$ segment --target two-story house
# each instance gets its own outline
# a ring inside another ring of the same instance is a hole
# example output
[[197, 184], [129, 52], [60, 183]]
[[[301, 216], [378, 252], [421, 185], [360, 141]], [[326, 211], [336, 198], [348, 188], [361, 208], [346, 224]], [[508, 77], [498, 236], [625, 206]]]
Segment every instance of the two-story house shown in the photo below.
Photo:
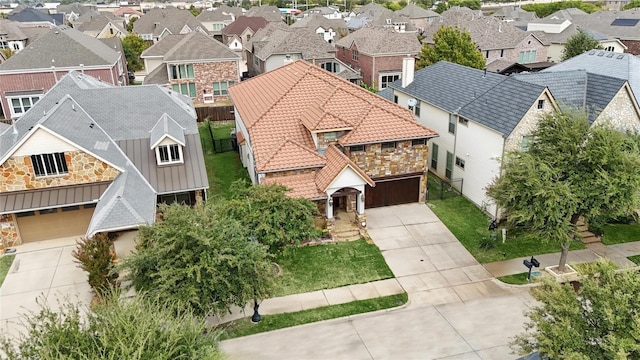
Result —
[[114, 37], [123, 38], [128, 35], [128, 31], [126, 29], [126, 23], [124, 19], [110, 13], [94, 11], [83, 13], [73, 24], [75, 29], [93, 37], [100, 38], [112, 38]]
[[257, 17], [239, 16], [233, 22], [222, 29], [222, 43], [228, 46], [229, 49], [237, 53], [242, 57], [241, 68], [242, 74], [247, 72], [246, 54], [244, 50], [248, 42], [255, 34], [259, 30], [267, 26], [268, 22], [263, 17]]
[[15, 53], [23, 49], [27, 45], [28, 38], [19, 26], [19, 23], [7, 20], [0, 19], [0, 49], [8, 49]]
[[93, 236], [97, 233], [115, 232], [153, 224], [156, 216], [156, 204], [178, 202], [191, 204], [204, 199], [208, 182], [193, 104], [188, 98], [159, 86], [116, 87], [78, 72], [71, 72], [59, 80], [57, 84], [17, 121], [0, 131], [0, 233], [4, 247], [30, 242], [65, 237]]
[[143, 52], [141, 56], [145, 63], [145, 68], [148, 73], [144, 80], [144, 84], [155, 84], [167, 86], [174, 91], [190, 97], [197, 104], [212, 103], [217, 100], [228, 99], [227, 88], [240, 81], [240, 56], [216, 40], [198, 32], [193, 32], [185, 35], [171, 35], [167, 36]]
[[290, 26], [293, 27], [304, 27], [313, 31], [327, 42], [332, 44], [342, 37], [348, 34], [348, 30], [344, 21], [340, 19], [329, 19], [317, 14], [312, 14], [297, 21]]
[[231, 87], [229, 91], [236, 110], [236, 124], [241, 160], [254, 184], [277, 183], [288, 187], [290, 196], [307, 198], [314, 201], [328, 220], [329, 228], [334, 218], [334, 212], [343, 212], [362, 227], [366, 226], [365, 208], [425, 201], [428, 141], [438, 134], [417, 122], [412, 112], [388, 101], [362, 88], [304, 61], [297, 61]]
[[223, 36], [222, 31], [225, 27], [233, 22], [243, 14], [243, 9], [239, 7], [230, 7], [226, 5], [223, 5], [219, 7], [211, 10], [209, 9], [202, 11], [195, 19], [200, 22], [212, 36], [218, 40], [222, 40]]
[[413, 3], [409, 3], [403, 8], [399, 10], [395, 11], [395, 14], [400, 16], [407, 17], [415, 29], [420, 33], [425, 32], [423, 31], [438, 19], [440, 15], [434, 11], [429, 9], [425, 9]]
[[163, 8], [153, 8], [147, 12], [134, 23], [133, 28], [133, 32], [137, 34], [144, 40], [156, 42], [168, 35], [172, 35], [185, 34], [196, 31], [208, 35], [206, 28], [197, 20], [189, 10], [181, 10], [171, 6]]
[[401, 33], [388, 28], [373, 28], [365, 27], [346, 36], [336, 42], [336, 57], [353, 68], [360, 71], [362, 75], [362, 81], [368, 85], [377, 89], [384, 89], [390, 83], [399, 79], [402, 74], [403, 59], [408, 55], [417, 56], [421, 49], [421, 45], [417, 38], [415, 33]]
[[0, 98], [3, 112], [6, 118], [18, 118], [28, 110], [67, 72], [75, 70], [97, 78], [105, 82], [115, 85], [127, 85], [127, 79], [126, 62], [123, 55], [101, 41], [67, 26], [58, 26], [40, 37], [26, 48], [12, 56], [0, 65]]

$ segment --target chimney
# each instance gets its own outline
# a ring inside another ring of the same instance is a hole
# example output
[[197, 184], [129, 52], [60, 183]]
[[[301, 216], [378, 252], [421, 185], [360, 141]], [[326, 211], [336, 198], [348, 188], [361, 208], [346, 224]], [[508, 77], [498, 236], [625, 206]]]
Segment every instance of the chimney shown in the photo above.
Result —
[[410, 55], [406, 56], [408, 57], [403, 58], [402, 75], [402, 86], [403, 88], [407, 86], [414, 81], [415, 62], [415, 58]]

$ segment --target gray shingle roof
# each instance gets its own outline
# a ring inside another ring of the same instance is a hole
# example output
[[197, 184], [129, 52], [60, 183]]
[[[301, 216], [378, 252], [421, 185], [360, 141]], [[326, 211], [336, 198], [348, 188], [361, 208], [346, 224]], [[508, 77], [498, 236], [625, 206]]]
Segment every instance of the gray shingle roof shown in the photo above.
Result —
[[239, 16], [237, 19], [222, 29], [222, 33], [228, 36], [241, 35], [248, 27], [255, 32], [264, 27], [269, 23], [262, 17], [257, 17]]
[[77, 19], [74, 23], [74, 28], [82, 32], [94, 32], [101, 31], [110, 23], [121, 32], [127, 34], [126, 26], [124, 18], [119, 18], [111, 13], [107, 13], [96, 11], [92, 11], [84, 14]]
[[250, 49], [253, 45], [253, 54], [264, 61], [271, 56], [277, 54], [302, 54], [302, 58], [309, 60], [313, 58], [318, 59], [335, 58], [335, 48], [319, 37], [312, 31], [306, 28], [293, 28], [275, 23], [261, 29], [251, 38], [250, 43], [246, 46]]
[[640, 21], [633, 26], [615, 26], [611, 24], [617, 19], [640, 19], [640, 12], [634, 9], [630, 10], [622, 11], [600, 11], [585, 15], [573, 16], [572, 22], [584, 29], [595, 31], [614, 37], [625, 40], [636, 40], [640, 39]]
[[50, 22], [51, 24], [58, 25], [64, 24], [64, 14], [48, 14], [33, 8], [26, 8], [21, 11], [9, 14], [7, 18], [12, 21], [23, 22]]
[[621, 79], [627, 80], [634, 94], [636, 101], [640, 102], [640, 58], [629, 54], [623, 54], [599, 50], [592, 50], [579, 55], [544, 70], [541, 72], [554, 72], [583, 69], [592, 74], [598, 74]]
[[146, 85], [154, 84], [164, 86], [170, 83], [168, 76], [167, 66], [164, 64], [157, 67], [144, 77], [143, 84]]
[[70, 4], [61, 4], [56, 7], [57, 12], [67, 14], [74, 13], [80, 15], [84, 14], [91, 11], [97, 10], [97, 6], [91, 4], [74, 3]]
[[297, 21], [290, 26], [293, 27], [305, 27], [310, 29], [315, 30], [321, 27], [325, 30], [332, 29], [337, 33], [337, 29], [342, 28], [346, 30], [347, 26], [344, 20], [338, 19], [329, 19], [319, 14], [312, 14]]
[[176, 35], [181, 37], [180, 41], [164, 54], [163, 61], [167, 62], [188, 61], [198, 62], [202, 61], [221, 60], [238, 60], [242, 57], [231, 50], [226, 46], [220, 42], [199, 32], [192, 32], [185, 35]]
[[141, 58], [150, 57], [162, 57], [170, 50], [178, 44], [184, 37], [184, 35], [174, 34], [176, 35], [168, 35], [163, 38], [162, 39], [143, 51], [141, 54]]
[[57, 67], [76, 67], [80, 64], [87, 66], [114, 66], [120, 55], [99, 40], [67, 26], [59, 26], [54, 28], [24, 49], [16, 54], [0, 65], [0, 72], [5, 71], [37, 69], [49, 69], [53, 65]]
[[189, 10], [181, 10], [171, 6], [167, 6], [166, 8], [162, 9], [155, 8], [148, 11], [135, 22], [132, 31], [138, 34], [152, 34], [159, 37], [166, 28], [171, 34], [180, 34], [184, 27], [187, 26], [194, 32], [197, 28], [206, 29], [202, 25], [193, 15]]
[[230, 23], [243, 14], [243, 9], [239, 7], [230, 7], [226, 5], [221, 5], [221, 6], [211, 11], [205, 10], [200, 13], [196, 18], [199, 22], [209, 21], [213, 21], [226, 22]]
[[151, 130], [150, 133], [150, 148], [154, 148], [167, 136], [171, 137], [180, 144], [184, 146], [185, 142], [184, 129], [173, 120], [170, 116], [165, 113], [161, 117]]
[[0, 36], [6, 41], [12, 41], [27, 40], [27, 37], [19, 26], [19, 23], [3, 19], [0, 19]]
[[245, 15], [251, 17], [262, 17], [269, 22], [282, 22], [282, 14], [278, 8], [274, 6], [266, 5], [260, 6], [254, 6], [249, 9]]
[[414, 33], [402, 33], [391, 30], [393, 29], [373, 28], [365, 27], [354, 32], [337, 41], [335, 46], [350, 48], [351, 44], [355, 42], [358, 52], [369, 55], [390, 54], [416, 54], [420, 51], [422, 46]]
[[381, 97], [392, 102], [393, 102], [394, 98], [393, 88], [389, 87], [387, 87], [383, 89], [378, 91], [376, 94]]
[[407, 16], [411, 19], [418, 19], [434, 17], [438, 17], [439, 14], [430, 9], [428, 10], [421, 7], [413, 3], [409, 3], [403, 9], [395, 11], [396, 15]]

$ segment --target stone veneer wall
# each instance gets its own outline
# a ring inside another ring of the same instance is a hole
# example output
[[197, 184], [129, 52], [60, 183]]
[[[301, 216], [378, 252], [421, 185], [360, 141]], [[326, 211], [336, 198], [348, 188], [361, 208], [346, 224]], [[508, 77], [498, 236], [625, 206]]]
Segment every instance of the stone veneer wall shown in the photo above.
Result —
[[111, 181], [119, 174], [118, 170], [88, 154], [80, 151], [64, 153], [68, 168], [68, 173], [63, 175], [42, 177], [36, 177], [31, 164], [31, 159], [29, 156], [21, 157], [14, 157], [7, 160], [0, 168], [0, 192], [18, 191], [70, 185], [83, 184], [98, 182]]
[[[553, 112], [554, 108], [551, 102], [551, 98], [545, 92], [541, 97], [537, 99], [510, 134], [505, 141], [504, 150], [506, 152], [520, 149], [523, 137], [531, 135], [537, 127], [539, 120], [544, 114]], [[538, 100], [544, 100], [544, 104], [542, 109], [537, 109]]]
[[616, 129], [633, 131], [637, 129], [640, 124], [640, 120], [631, 99], [632, 94], [623, 87], [602, 111], [594, 122], [594, 125], [610, 124], [612, 126]]
[[[240, 78], [240, 74], [238, 74], [238, 61], [227, 61], [225, 62], [195, 63], [194, 66], [194, 71], [197, 95], [198, 95], [194, 102], [197, 103], [204, 103], [203, 94], [205, 90], [209, 94], [213, 94], [213, 83], [215, 82], [232, 81], [238, 83]], [[229, 95], [221, 95], [219, 96], [214, 96], [214, 101], [221, 100], [225, 100], [229, 99]]]
[[335, 132], [328, 132], [328, 133], [333, 133], [337, 136], [333, 137], [325, 138], [326, 131], [325, 133], [317, 133], [318, 144], [318, 148], [321, 149], [327, 148], [329, 145], [338, 143], [338, 139], [347, 134], [349, 132], [347, 131], [339, 131]]
[[15, 225], [16, 220], [15, 215], [11, 214], [5, 215], [0, 215], [0, 239], [3, 241], [0, 241], [0, 251], [6, 247], [10, 247], [16, 245], [18, 242], [18, 236], [17, 229]]
[[405, 174], [421, 172], [423, 173], [427, 171], [428, 150], [428, 145], [419, 145], [411, 146], [412, 142], [410, 141], [396, 141], [396, 149], [381, 149], [381, 143], [365, 145], [365, 152], [347, 152], [347, 156], [366, 173], [371, 177], [375, 178]]
[[277, 172], [273, 172], [265, 173], [265, 178], [281, 177], [286, 176], [302, 174], [315, 172], [318, 168], [305, 168], [303, 169], [289, 170]]

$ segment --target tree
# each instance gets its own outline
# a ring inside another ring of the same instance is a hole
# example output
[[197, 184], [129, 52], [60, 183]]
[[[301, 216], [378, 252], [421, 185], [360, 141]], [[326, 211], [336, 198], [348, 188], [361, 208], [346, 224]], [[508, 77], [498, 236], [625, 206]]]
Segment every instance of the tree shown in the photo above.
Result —
[[4, 49], [0, 49], [0, 50], [5, 58], [5, 59], [9, 59], [14, 53], [11, 49], [7, 48], [2, 48]]
[[433, 36], [434, 45], [425, 44], [421, 50], [416, 66], [420, 69], [440, 61], [447, 61], [479, 69], [485, 68], [485, 59], [480, 51], [472, 40], [470, 33], [457, 27], [442, 26]]
[[574, 112], [556, 112], [542, 116], [528, 151], [514, 151], [507, 153], [503, 162], [503, 173], [487, 188], [487, 193], [504, 212], [509, 223], [514, 226], [523, 226], [531, 233], [546, 241], [557, 241], [562, 250], [558, 269], [563, 272], [570, 245], [577, 238], [576, 225], [581, 216], [588, 219], [604, 215], [628, 214], [637, 209], [640, 186], [640, 153], [637, 134], [619, 132], [606, 125], [590, 126], [584, 113]]
[[148, 292], [182, 304], [196, 315], [201, 316], [226, 312], [234, 305], [243, 307], [255, 297], [264, 298], [271, 294], [275, 273], [274, 267], [267, 254], [265, 246], [251, 240], [250, 228], [236, 220], [221, 216], [221, 209], [213, 205], [190, 207], [183, 205], [174, 204], [170, 206], [161, 205], [162, 219], [150, 227], [144, 227], [140, 229], [136, 252], [123, 260], [122, 268], [127, 274], [125, 278], [131, 281], [136, 290]]
[[545, 280], [542, 286], [534, 288], [530, 292], [539, 303], [527, 312], [529, 320], [526, 326], [530, 330], [516, 336], [511, 347], [523, 354], [538, 350], [545, 359], [640, 359], [640, 299], [637, 295], [640, 290], [640, 274], [636, 271], [625, 271], [616, 273], [614, 265], [606, 261], [600, 261], [592, 265], [589, 276], [580, 281], [581, 285], [577, 291], [569, 284], [561, 284], [551, 279]]
[[531, 12], [535, 12], [539, 18], [543, 18], [548, 16], [560, 10], [566, 9], [575, 8], [579, 9], [587, 13], [592, 13], [596, 11], [603, 10], [608, 10], [605, 8], [603, 8], [602, 3], [597, 4], [576, 0], [578, 1], [562, 1], [547, 3], [541, 3], [527, 4], [520, 6], [523, 10]]
[[126, 30], [130, 33], [134, 32], [133, 31], [133, 27], [136, 20], [137, 22], [138, 18], [139, 17], [131, 17], [127, 23], [126, 26]]
[[61, 304], [61, 309], [55, 311], [43, 306], [39, 312], [30, 314], [23, 323], [26, 331], [16, 339], [5, 333], [0, 340], [0, 353], [4, 353], [8, 360], [35, 359], [155, 359], [159, 360], [182, 359], [223, 359], [222, 354], [218, 347], [218, 337], [216, 333], [208, 330], [204, 319], [195, 317], [187, 311], [181, 309], [173, 303], [155, 300], [139, 295], [133, 298], [119, 301], [116, 293], [108, 302], [96, 305], [90, 310], [67, 300]]
[[124, 54], [127, 62], [127, 66], [128, 70], [133, 71], [137, 71], [143, 69], [144, 65], [140, 57], [142, 52], [149, 47], [149, 44], [143, 40], [135, 34], [130, 34], [122, 39], [122, 45]]
[[622, 10], [626, 10], [638, 8], [640, 7], [640, 0], [634, 0], [630, 2], [622, 7]]
[[581, 54], [587, 51], [594, 49], [603, 49], [600, 43], [582, 29], [578, 27], [578, 32], [569, 38], [566, 43], [563, 51], [561, 61], [564, 61], [573, 57]]
[[297, 246], [302, 240], [311, 238], [317, 235], [314, 222], [314, 217], [317, 213], [317, 207], [309, 200], [302, 198], [293, 198], [288, 196], [286, 187], [277, 185], [244, 186], [242, 182], [237, 182], [232, 185], [233, 198], [221, 206], [227, 217], [237, 221], [259, 241], [267, 246], [269, 253], [276, 254], [292, 246]]

